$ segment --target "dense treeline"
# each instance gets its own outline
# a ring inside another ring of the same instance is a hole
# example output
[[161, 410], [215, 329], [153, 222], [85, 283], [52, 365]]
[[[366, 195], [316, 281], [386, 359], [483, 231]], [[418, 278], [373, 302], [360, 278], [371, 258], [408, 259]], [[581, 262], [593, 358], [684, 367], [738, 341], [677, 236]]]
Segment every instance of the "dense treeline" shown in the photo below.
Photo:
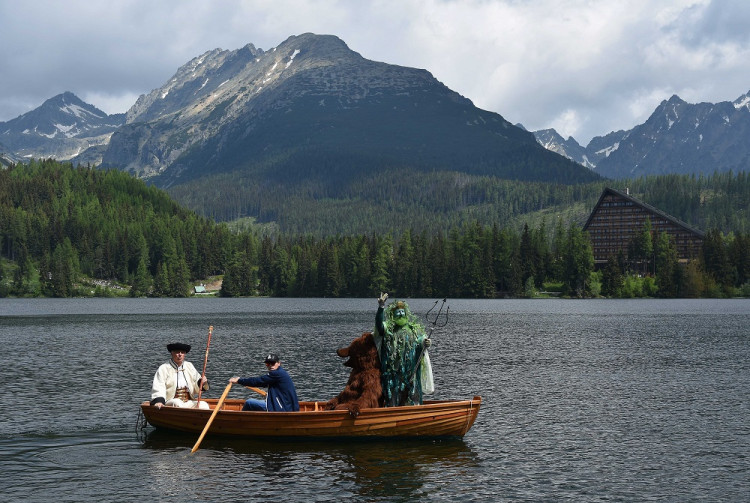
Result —
[[685, 175], [666, 175], [646, 177], [630, 181], [609, 182], [612, 188], [629, 186], [631, 194], [643, 201], [702, 230], [718, 229], [725, 233], [735, 232], [750, 233], [750, 175], [746, 172], [735, 173], [725, 172], [707, 176]]
[[677, 175], [652, 176], [631, 180], [612, 180], [575, 184], [560, 184], [506, 180], [495, 177], [436, 170], [428, 176], [404, 169], [374, 170], [362, 179], [312, 180], [304, 184], [277, 183], [240, 172], [224, 173], [170, 188], [169, 192], [179, 202], [200, 214], [217, 221], [230, 221], [249, 216], [262, 223], [273, 222], [280, 232], [290, 235], [311, 234], [318, 237], [371, 233], [382, 234], [409, 227], [435, 233], [477, 221], [485, 225], [513, 226], [520, 230], [524, 222], [539, 221], [545, 216], [549, 221], [561, 214], [564, 220], [583, 224], [606, 186], [623, 191], [628, 187], [632, 196], [702, 230], [716, 228], [724, 232], [750, 232], [750, 177], [746, 174], [718, 173], [711, 176]]
[[517, 219], [534, 212], [553, 215], [575, 208], [572, 218], [582, 223], [604, 188], [604, 182], [571, 185], [505, 180], [494, 177], [444, 171], [438, 171], [425, 175], [412, 170], [395, 168], [390, 170], [374, 170], [366, 177], [354, 180], [343, 177], [335, 182], [312, 180], [302, 185], [262, 181], [252, 174], [236, 172], [216, 175], [170, 188], [169, 193], [179, 202], [200, 214], [217, 221], [229, 221], [251, 216], [261, 223], [274, 222], [281, 233], [293, 236], [307, 234], [319, 237], [373, 233], [384, 234], [409, 228], [438, 232], [477, 221], [485, 225], [515, 225]]
[[[379, 235], [326, 238], [264, 239], [261, 248], [256, 277], [246, 278], [243, 273], [254, 269], [251, 260], [236, 262], [224, 278], [222, 295], [246, 295], [258, 293], [276, 296], [340, 296], [363, 297], [385, 290], [402, 297], [443, 297], [492, 298], [498, 296], [528, 295], [541, 288], [548, 278], [559, 276], [567, 293], [583, 297], [589, 290], [587, 284], [593, 268], [593, 258], [590, 245], [577, 225], [564, 230], [561, 223], [556, 230], [556, 238], [550, 248], [544, 226], [532, 231], [527, 226], [521, 235], [507, 228], [487, 227], [474, 223], [450, 231], [429, 235], [425, 232], [406, 231], [396, 240], [390, 235]], [[242, 257], [251, 257], [254, 253], [249, 250]]]
[[223, 269], [231, 252], [233, 237], [227, 229], [180, 207], [164, 193], [120, 171], [104, 171], [70, 166], [46, 159], [0, 171], [0, 248], [2, 255], [17, 264], [7, 289], [14, 295], [30, 294], [65, 297], [80, 293], [73, 290], [79, 276], [132, 284], [135, 295], [151, 294], [169, 296], [186, 296], [191, 279], [216, 274]]
[[[622, 256], [613, 258], [602, 271], [594, 271], [590, 242], [578, 223], [556, 218], [550, 228], [544, 218], [517, 230], [515, 226], [486, 225], [477, 219], [441, 229], [414, 226], [410, 219], [390, 220], [390, 232], [326, 236], [309, 233], [268, 235], [255, 230], [231, 231], [226, 224], [217, 224], [179, 206], [164, 193], [123, 172], [82, 168], [47, 160], [0, 170], [0, 256], [0, 296], [70, 296], [108, 293], [96, 284], [122, 285], [133, 296], [184, 296], [190, 294], [190, 285], [213, 276], [223, 276], [222, 296], [262, 295], [304, 297], [368, 297], [385, 290], [402, 297], [460, 297], [479, 298], [533, 296], [545, 289], [576, 297], [603, 295], [617, 297], [646, 296], [682, 297], [747, 295], [750, 242], [744, 232], [724, 234], [718, 230], [708, 232], [701, 259], [684, 267], [677, 264], [675, 248], [667, 236], [644, 231]], [[527, 211], [552, 200], [579, 197], [589, 189], [578, 187], [558, 188], [540, 185], [536, 198], [526, 198]], [[512, 182], [492, 183], [487, 179], [486, 187], [474, 186], [478, 198], [499, 200], [515, 186]], [[715, 176], [725, 187], [713, 191], [712, 199], [721, 200], [720, 192], [737, 194], [736, 186], [747, 186], [747, 177]], [[450, 194], [441, 192], [432, 205], [450, 207]], [[708, 186], [705, 179], [692, 179], [687, 190]]]
[[510, 228], [488, 227], [475, 223], [436, 234], [407, 230], [399, 237], [371, 235], [323, 238], [264, 238], [258, 250], [250, 240], [227, 271], [221, 293], [226, 296], [263, 295], [295, 297], [366, 297], [385, 290], [402, 297], [461, 297], [465, 298], [534, 297], [548, 287], [570, 297], [706, 297], [750, 296], [750, 236], [741, 234], [724, 237], [717, 231], [709, 232], [700, 259], [684, 266], [679, 263], [674, 242], [666, 233], [654, 233], [647, 227], [630, 245], [626, 253], [612, 259], [602, 271], [594, 271], [594, 260], [588, 236], [575, 224], [566, 227], [559, 221], [549, 233], [544, 223], [532, 230], [526, 225], [520, 233]]

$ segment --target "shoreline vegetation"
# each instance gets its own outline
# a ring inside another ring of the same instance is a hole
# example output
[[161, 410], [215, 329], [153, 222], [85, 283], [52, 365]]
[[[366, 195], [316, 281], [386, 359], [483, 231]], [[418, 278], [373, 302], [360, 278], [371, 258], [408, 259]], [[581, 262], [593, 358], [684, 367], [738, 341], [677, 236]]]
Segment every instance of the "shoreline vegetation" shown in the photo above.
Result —
[[[0, 297], [177, 297], [202, 296], [245, 297], [372, 297], [384, 290], [403, 298], [719, 298], [750, 297], [750, 234], [709, 228], [700, 256], [684, 264], [677, 260], [674, 243], [665, 235], [644, 230], [630, 245], [627, 253], [616, 256], [597, 271], [588, 237], [575, 219], [554, 218], [549, 226], [545, 217], [528, 215], [534, 226], [472, 220], [439, 231], [408, 227], [410, 220], [393, 219], [393, 231], [386, 234], [289, 235], [243, 220], [242, 227], [215, 222], [179, 205], [165, 192], [119, 170], [101, 170], [44, 160], [0, 170]], [[745, 229], [747, 207], [748, 177], [741, 173], [734, 178], [721, 175], [710, 191], [714, 211], [722, 206]], [[725, 201], [718, 183], [739, 185]]]

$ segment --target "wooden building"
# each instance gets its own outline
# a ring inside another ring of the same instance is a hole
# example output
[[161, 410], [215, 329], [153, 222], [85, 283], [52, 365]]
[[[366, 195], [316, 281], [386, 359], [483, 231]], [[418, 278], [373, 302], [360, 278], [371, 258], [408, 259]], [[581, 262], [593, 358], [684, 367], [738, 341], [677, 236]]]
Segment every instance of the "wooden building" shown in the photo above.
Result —
[[674, 240], [680, 262], [684, 262], [698, 257], [704, 238], [704, 233], [669, 215], [630, 196], [628, 192], [623, 193], [606, 187], [583, 228], [589, 234], [596, 265], [605, 264], [610, 256], [616, 256], [620, 250], [627, 256], [628, 245], [635, 236], [643, 230], [646, 220], [650, 219], [654, 239], [659, 232], [667, 232]]

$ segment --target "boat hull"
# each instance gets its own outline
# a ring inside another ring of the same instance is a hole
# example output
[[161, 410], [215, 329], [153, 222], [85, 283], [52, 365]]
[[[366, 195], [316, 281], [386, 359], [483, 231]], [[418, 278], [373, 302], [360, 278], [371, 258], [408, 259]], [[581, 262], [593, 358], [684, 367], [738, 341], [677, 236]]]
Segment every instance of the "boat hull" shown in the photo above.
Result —
[[[324, 402], [300, 402], [300, 412], [270, 412], [240, 411], [245, 400], [235, 399], [226, 400], [212, 422], [208, 434], [247, 437], [438, 437], [447, 436], [462, 437], [469, 431], [477, 416], [482, 400], [476, 395], [472, 400], [426, 401], [424, 405], [365, 409], [355, 418], [345, 410], [320, 410]], [[215, 407], [218, 399], [207, 399], [210, 410], [167, 407], [157, 408], [144, 401], [140, 407], [147, 421], [154, 427], [186, 432], [197, 433], [202, 432]]]

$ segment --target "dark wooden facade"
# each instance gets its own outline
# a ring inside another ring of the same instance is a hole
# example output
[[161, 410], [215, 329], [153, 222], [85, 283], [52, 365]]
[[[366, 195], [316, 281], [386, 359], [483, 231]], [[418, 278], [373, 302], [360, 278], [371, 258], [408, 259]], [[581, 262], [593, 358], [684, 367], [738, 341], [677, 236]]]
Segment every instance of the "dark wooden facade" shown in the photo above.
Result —
[[674, 238], [679, 260], [684, 262], [698, 257], [704, 238], [704, 233], [669, 215], [630, 196], [627, 192], [623, 193], [606, 187], [583, 228], [590, 237], [596, 264], [605, 264], [610, 256], [616, 256], [621, 249], [626, 256], [629, 243], [645, 226], [646, 219], [650, 219], [655, 238], [657, 233], [666, 232]]

